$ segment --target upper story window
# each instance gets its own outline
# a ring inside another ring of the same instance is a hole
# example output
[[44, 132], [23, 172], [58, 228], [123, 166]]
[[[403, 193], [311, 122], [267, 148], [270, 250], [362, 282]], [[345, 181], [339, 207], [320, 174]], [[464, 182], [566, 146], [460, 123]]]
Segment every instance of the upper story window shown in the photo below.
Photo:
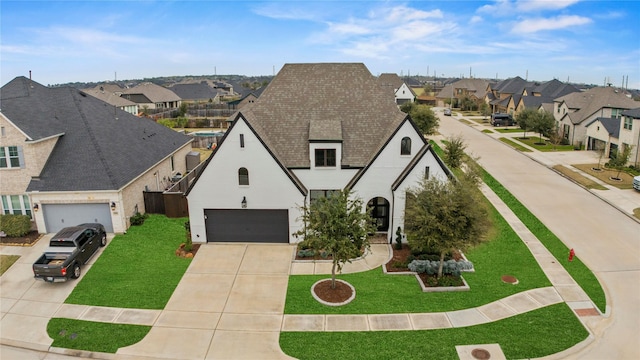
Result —
[[404, 137], [401, 141], [401, 155], [411, 155], [411, 139], [408, 137]]
[[618, 109], [612, 108], [611, 111], [611, 118], [618, 119], [621, 117], [622, 109]]
[[336, 149], [315, 149], [315, 167], [336, 167]]
[[249, 185], [249, 174], [247, 169], [243, 167], [238, 170], [238, 177], [239, 185]]
[[341, 190], [310, 190], [310, 203], [312, 203], [321, 198], [329, 198], [335, 194], [339, 194]]
[[7, 146], [5, 147], [0, 147], [0, 168], [18, 168], [24, 166], [24, 162], [22, 154], [22, 149], [17, 146]]
[[632, 130], [632, 128], [633, 118], [629, 116], [625, 116], [624, 119], [624, 129], [628, 130]]
[[245, 147], [244, 136], [244, 134], [239, 134], [240, 143], [240, 147], [243, 148]]

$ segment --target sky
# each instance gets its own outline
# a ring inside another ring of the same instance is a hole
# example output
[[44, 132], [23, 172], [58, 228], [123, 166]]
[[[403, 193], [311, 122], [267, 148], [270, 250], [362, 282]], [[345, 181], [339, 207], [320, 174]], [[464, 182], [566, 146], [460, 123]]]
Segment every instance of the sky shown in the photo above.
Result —
[[19, 76], [30, 76], [44, 86], [72, 82], [92, 82], [181, 75], [274, 75], [286, 63], [345, 62], [362, 62], [375, 75], [390, 73], [444, 77], [508, 78], [518, 76], [529, 80], [544, 81], [554, 79], [589, 84], [622, 86], [625, 78], [629, 88], [640, 88], [640, 1], [597, 0], [389, 1], [297, 1], [291, 0], [269, 1], [132, 1], [15, 1], [1, 0], [0, 5], [0, 83], [4, 84]]

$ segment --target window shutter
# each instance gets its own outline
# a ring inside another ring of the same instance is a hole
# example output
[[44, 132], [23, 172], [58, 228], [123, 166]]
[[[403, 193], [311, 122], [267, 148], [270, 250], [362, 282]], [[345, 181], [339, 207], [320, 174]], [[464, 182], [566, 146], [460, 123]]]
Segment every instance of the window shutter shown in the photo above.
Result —
[[25, 168], [25, 163], [24, 159], [23, 148], [22, 146], [17, 146], [18, 154], [20, 168]]

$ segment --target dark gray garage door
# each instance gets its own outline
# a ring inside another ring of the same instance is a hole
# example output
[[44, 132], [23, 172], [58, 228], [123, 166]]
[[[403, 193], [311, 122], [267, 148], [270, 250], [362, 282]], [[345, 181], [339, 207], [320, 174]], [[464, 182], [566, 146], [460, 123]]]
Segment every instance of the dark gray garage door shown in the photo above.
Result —
[[269, 210], [241, 209], [221, 210], [207, 209], [205, 211], [207, 238], [207, 242], [253, 242], [276, 243], [289, 243], [289, 237], [288, 210]]
[[113, 232], [113, 228], [109, 204], [43, 204], [42, 209], [46, 227], [46, 231], [50, 233], [55, 233], [65, 227], [77, 225], [83, 223], [99, 223], [103, 224], [107, 232]]

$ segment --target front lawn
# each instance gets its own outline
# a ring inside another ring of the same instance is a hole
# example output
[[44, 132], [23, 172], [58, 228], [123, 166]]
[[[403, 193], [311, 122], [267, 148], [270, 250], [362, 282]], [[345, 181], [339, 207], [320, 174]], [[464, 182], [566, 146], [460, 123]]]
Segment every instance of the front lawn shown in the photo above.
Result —
[[607, 190], [609, 189], [584, 176], [579, 173], [568, 168], [562, 165], [556, 165], [552, 168], [577, 183], [588, 189]]
[[187, 218], [170, 218], [160, 215], [150, 215], [143, 225], [130, 227], [127, 233], [115, 236], [95, 263], [78, 284], [65, 302], [72, 304], [127, 308], [150, 309], [163, 309], [192, 260], [175, 256], [175, 251], [186, 238], [184, 224]]
[[93, 322], [59, 318], [54, 318], [49, 321], [47, 328], [48, 335], [54, 340], [51, 346], [55, 347], [109, 353], [114, 353], [121, 347], [129, 346], [138, 342], [144, 338], [151, 328], [150, 326], [131, 325]]
[[556, 145], [552, 144], [543, 138], [541, 143], [538, 136], [525, 137], [527, 138], [520, 137], [514, 138], [514, 139], [534, 148], [539, 151], [543, 152], [564, 151], [573, 151], [575, 150], [573, 145]]
[[[314, 282], [329, 276], [325, 275], [298, 275], [290, 276], [285, 307], [285, 314], [369, 314], [392, 313], [412, 313], [450, 311], [471, 308], [486, 304], [525, 290], [544, 287], [551, 285], [526, 246], [513, 230], [492, 206], [491, 213], [495, 227], [490, 240], [471, 250], [466, 254], [467, 258], [474, 263], [476, 273], [462, 273], [472, 290], [464, 292], [423, 293], [414, 275], [396, 275], [384, 274], [381, 268], [359, 273], [337, 275], [337, 278], [347, 281], [355, 287], [357, 296], [351, 303], [338, 307], [325, 306], [315, 301], [309, 290]], [[501, 275], [512, 275], [519, 279], [517, 286], [501, 282]]]
[[280, 337], [280, 348], [288, 355], [302, 359], [457, 359], [455, 345], [490, 344], [498, 342], [507, 359], [538, 358], [562, 351], [585, 339], [588, 333], [569, 307], [564, 302], [532, 311], [524, 314], [485, 324], [467, 327], [435, 330], [363, 332], [281, 332]]
[[496, 131], [500, 133], [511, 133], [522, 132], [524, 131], [520, 128], [516, 127], [514, 128], [502, 127], [500, 128], [495, 128], [495, 132]]
[[521, 145], [521, 144], [514, 141], [510, 138], [500, 137], [502, 138], [499, 138], [500, 141], [510, 146], [519, 151], [524, 152], [532, 152], [532, 150]]
[[19, 255], [0, 255], [0, 275], [4, 274], [20, 257]]
[[[633, 175], [628, 173], [624, 170], [619, 172], [619, 171], [606, 167], [603, 165], [600, 166], [601, 170], [599, 171], [593, 170], [593, 168], [599, 168], [598, 164], [577, 164], [572, 166], [608, 184], [616, 187], [620, 189], [633, 189]], [[617, 177], [621, 180], [613, 180], [613, 178]]]

